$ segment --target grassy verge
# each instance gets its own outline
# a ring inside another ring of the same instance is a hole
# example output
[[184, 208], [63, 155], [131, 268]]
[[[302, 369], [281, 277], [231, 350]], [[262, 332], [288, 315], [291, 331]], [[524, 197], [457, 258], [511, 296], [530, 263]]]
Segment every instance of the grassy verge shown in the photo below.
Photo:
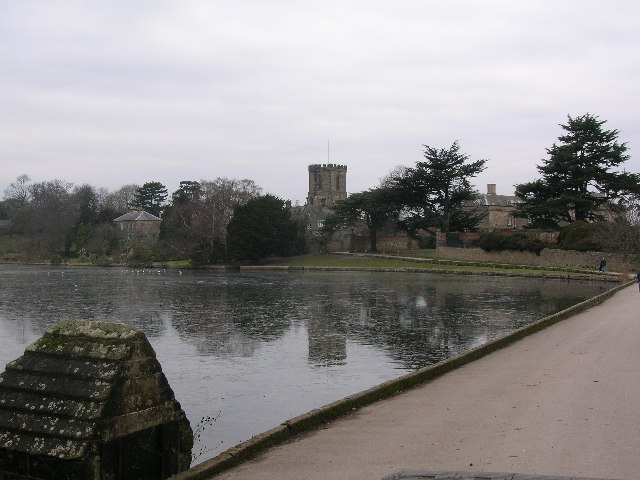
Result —
[[170, 261], [158, 262], [153, 262], [153, 267], [180, 267], [187, 268], [191, 266], [190, 261], [191, 260], [168, 260]]
[[402, 249], [394, 252], [393, 253], [399, 256], [414, 257], [427, 258], [431, 258], [436, 254], [437, 250], [435, 249]]
[[65, 264], [72, 265], [82, 265], [87, 266], [92, 264], [88, 259], [84, 258], [66, 258], [65, 260]]
[[401, 268], [438, 271], [444, 269], [449, 270], [488, 272], [513, 272], [529, 274], [542, 274], [549, 273], [549, 269], [539, 268], [534, 267], [528, 268], [523, 268], [521, 266], [510, 268], [509, 266], [501, 265], [492, 266], [484, 264], [475, 266], [467, 264], [463, 265], [431, 263], [420, 261], [395, 260], [388, 258], [382, 258], [363, 256], [331, 255], [330, 254], [312, 254], [296, 257], [290, 257], [279, 264], [294, 267], [331, 268]]

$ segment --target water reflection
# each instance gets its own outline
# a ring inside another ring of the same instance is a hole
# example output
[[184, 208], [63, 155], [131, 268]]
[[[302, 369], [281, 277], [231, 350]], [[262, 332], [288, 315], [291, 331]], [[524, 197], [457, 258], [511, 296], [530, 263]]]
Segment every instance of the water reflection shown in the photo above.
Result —
[[86, 319], [125, 322], [144, 330], [154, 347], [170, 383], [192, 422], [222, 412], [219, 422], [203, 436], [205, 442], [216, 447], [199, 461], [293, 416], [410, 371], [457, 354], [606, 290], [610, 285], [595, 282], [402, 273], [290, 272], [222, 273], [207, 271], [150, 270], [0, 266], [0, 366], [20, 356], [27, 345], [41, 336], [47, 328], [64, 319]]

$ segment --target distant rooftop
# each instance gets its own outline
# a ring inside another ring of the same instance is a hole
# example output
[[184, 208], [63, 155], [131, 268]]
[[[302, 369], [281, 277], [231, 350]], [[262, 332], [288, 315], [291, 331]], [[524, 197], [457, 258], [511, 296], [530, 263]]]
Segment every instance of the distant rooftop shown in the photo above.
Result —
[[132, 211], [113, 220], [114, 222], [125, 221], [162, 221], [162, 219], [144, 211]]
[[516, 206], [520, 201], [518, 197], [514, 196], [491, 194], [480, 194], [476, 200], [473, 203], [477, 205], [494, 206]]
[[513, 195], [498, 195], [496, 192], [496, 184], [487, 184], [487, 194], [480, 194], [476, 200], [471, 203], [478, 205], [491, 206], [507, 206], [512, 207], [516, 205], [521, 202], [517, 196]]

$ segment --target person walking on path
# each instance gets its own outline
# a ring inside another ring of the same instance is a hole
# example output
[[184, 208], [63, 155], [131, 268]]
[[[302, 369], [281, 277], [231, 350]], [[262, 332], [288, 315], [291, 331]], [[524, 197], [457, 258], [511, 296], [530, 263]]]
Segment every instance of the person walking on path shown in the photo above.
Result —
[[599, 266], [599, 270], [601, 273], [605, 273], [606, 271], [606, 259], [603, 257], [600, 262]]
[[640, 292], [640, 270], [637, 274], [637, 278], [636, 279], [638, 283], [639, 290]]

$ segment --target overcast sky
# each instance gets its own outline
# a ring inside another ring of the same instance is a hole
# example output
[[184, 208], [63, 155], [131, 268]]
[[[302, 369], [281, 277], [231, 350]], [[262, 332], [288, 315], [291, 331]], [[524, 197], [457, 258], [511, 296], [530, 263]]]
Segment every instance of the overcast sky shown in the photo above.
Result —
[[252, 179], [268, 193], [303, 203], [308, 190], [308, 164], [329, 162], [348, 165], [347, 190], [352, 193], [372, 188], [396, 165], [411, 165], [422, 159], [422, 144], [447, 149], [456, 139], [470, 160], [487, 159], [487, 169], [473, 181], [483, 193], [487, 183], [496, 183], [498, 194], [512, 194], [514, 184], [537, 179], [536, 167], [562, 131], [558, 124], [588, 112], [606, 120], [608, 129], [618, 129], [632, 156], [625, 169], [640, 173], [640, 132], [638, 90], [640, 83], [640, 3], [630, 0], [500, 0], [294, 1], [116, 0], [102, 1], [0, 0], [0, 193], [21, 173], [37, 181], [57, 179], [114, 190], [125, 184], [161, 181], [173, 192], [181, 180], [211, 180], [220, 176]]

